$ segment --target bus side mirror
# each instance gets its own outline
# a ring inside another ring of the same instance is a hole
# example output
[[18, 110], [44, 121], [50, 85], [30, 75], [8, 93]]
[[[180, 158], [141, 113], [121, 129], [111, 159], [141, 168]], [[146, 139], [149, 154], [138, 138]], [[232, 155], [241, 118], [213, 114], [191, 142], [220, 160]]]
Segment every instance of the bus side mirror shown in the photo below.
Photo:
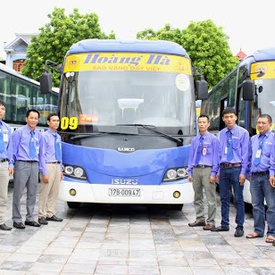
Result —
[[243, 85], [243, 100], [251, 101], [254, 100], [255, 89], [255, 85], [253, 81], [249, 79], [248, 79], [244, 81], [242, 87]]
[[52, 91], [52, 75], [49, 73], [45, 71], [44, 71], [40, 77], [40, 90], [42, 94], [44, 94], [51, 93]]
[[199, 100], [204, 100], [208, 99], [208, 85], [207, 81], [204, 80], [204, 78], [201, 79], [196, 81], [197, 98]]

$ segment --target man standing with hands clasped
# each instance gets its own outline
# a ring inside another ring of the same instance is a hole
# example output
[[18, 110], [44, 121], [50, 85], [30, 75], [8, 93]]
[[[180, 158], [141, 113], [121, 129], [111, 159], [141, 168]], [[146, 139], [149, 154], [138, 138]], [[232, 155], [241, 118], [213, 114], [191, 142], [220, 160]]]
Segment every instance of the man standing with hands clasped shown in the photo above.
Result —
[[58, 218], [55, 214], [55, 208], [59, 190], [59, 184], [63, 177], [62, 169], [61, 138], [57, 131], [60, 121], [58, 115], [53, 113], [47, 116], [48, 130], [43, 133], [40, 145], [40, 179], [41, 183], [39, 201], [38, 220], [40, 224], [47, 225], [49, 221], [62, 222], [64, 219]]
[[246, 179], [246, 175], [248, 163], [249, 147], [249, 132], [236, 124], [237, 116], [235, 109], [231, 107], [226, 107], [222, 113], [222, 119], [227, 127], [221, 130], [219, 135], [220, 147], [220, 174], [216, 175], [219, 177], [219, 185], [221, 204], [221, 214], [222, 218], [221, 222], [221, 226], [211, 229], [212, 232], [225, 231], [229, 231], [229, 217], [230, 207], [231, 187], [233, 185], [234, 199], [236, 210], [236, 216], [235, 221], [237, 225], [234, 235], [236, 237], [242, 237], [244, 233], [243, 226], [245, 218], [245, 211], [243, 195], [244, 184]]
[[[250, 190], [252, 197], [252, 201], [254, 225], [254, 232], [247, 235], [246, 238], [259, 238], [264, 236], [265, 230], [265, 221], [267, 221], [267, 236], [265, 241], [272, 244], [275, 240], [275, 184], [274, 173], [275, 165], [274, 136], [270, 129], [272, 125], [272, 119], [270, 115], [266, 114], [261, 114], [257, 121], [257, 127], [260, 133], [255, 135], [251, 138], [250, 153], [250, 169], [248, 170], [250, 181]], [[267, 209], [265, 212], [264, 199], [266, 201]]]
[[[193, 182], [194, 196], [194, 204], [196, 215], [196, 221], [188, 224], [191, 227], [203, 226], [203, 230], [210, 230], [215, 227], [216, 205], [216, 189], [215, 180], [219, 165], [219, 142], [216, 136], [208, 132], [210, 124], [208, 115], [200, 115], [198, 118], [198, 123], [199, 133], [192, 141], [188, 164], [188, 181]], [[208, 208], [207, 224], [205, 222], [203, 192], [205, 190]]]
[[[40, 113], [34, 109], [29, 109], [26, 114], [26, 125], [14, 131], [12, 135], [13, 148], [14, 174], [13, 206], [12, 213], [13, 227], [20, 229], [25, 229], [25, 224], [26, 225], [36, 227], [40, 227], [40, 224], [34, 220], [34, 214], [33, 214], [36, 202], [37, 189], [38, 185], [38, 177], [39, 145], [41, 137], [41, 133], [36, 127], [39, 121]], [[22, 217], [20, 212], [21, 204], [21, 200], [25, 187], [27, 188], [27, 196], [26, 203], [27, 213], [25, 223], [24, 225], [22, 221]]]

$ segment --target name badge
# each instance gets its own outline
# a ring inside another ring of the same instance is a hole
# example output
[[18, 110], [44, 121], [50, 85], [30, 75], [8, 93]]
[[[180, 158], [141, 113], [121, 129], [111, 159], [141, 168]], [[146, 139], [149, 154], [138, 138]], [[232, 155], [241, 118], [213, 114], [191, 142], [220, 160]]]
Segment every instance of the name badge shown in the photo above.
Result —
[[207, 152], [207, 147], [205, 146], [203, 146], [202, 153], [203, 156], [205, 156]]
[[263, 150], [259, 149], [256, 151], [256, 156], [254, 157], [259, 158], [260, 158], [261, 154], [261, 151]]
[[228, 147], [225, 147], [225, 153], [226, 155], [228, 151]]
[[8, 134], [7, 133], [3, 133], [3, 140], [4, 142], [8, 142]]

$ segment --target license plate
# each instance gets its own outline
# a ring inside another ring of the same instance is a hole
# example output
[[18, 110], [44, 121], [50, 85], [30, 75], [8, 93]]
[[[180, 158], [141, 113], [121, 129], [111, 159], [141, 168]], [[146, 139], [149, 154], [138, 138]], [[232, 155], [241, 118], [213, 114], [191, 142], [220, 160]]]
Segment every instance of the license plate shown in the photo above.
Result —
[[141, 192], [140, 189], [133, 189], [117, 188], [109, 188], [108, 192], [109, 196], [116, 197], [140, 197]]

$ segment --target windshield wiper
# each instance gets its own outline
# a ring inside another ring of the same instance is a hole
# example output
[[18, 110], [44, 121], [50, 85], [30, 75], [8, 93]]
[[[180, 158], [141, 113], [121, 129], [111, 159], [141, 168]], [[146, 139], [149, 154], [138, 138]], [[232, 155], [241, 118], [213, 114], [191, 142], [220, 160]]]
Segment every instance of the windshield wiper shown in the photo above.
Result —
[[66, 132], [62, 132], [60, 133], [61, 135], [64, 134], [68, 135], [71, 140], [78, 139], [86, 138], [94, 136], [98, 136], [102, 134], [100, 133], [80, 133]]
[[182, 146], [183, 144], [183, 139], [179, 139], [167, 134], [160, 131], [156, 130], [156, 126], [152, 125], [140, 124], [119, 124], [116, 126], [133, 126], [138, 127], [138, 126], [153, 132], [165, 137], [168, 139], [172, 140], [172, 141], [176, 142], [177, 146]]
[[62, 134], [65, 134], [70, 136], [68, 137], [72, 140], [88, 138], [93, 137], [97, 137], [107, 135], [115, 135], [113, 134], [120, 135], [136, 135], [138, 134], [137, 131], [133, 132], [134, 131], [130, 132], [120, 131], [119, 129], [117, 130], [109, 131], [99, 130], [98, 132], [86, 133], [80, 133], [66, 132], [62, 132]]

